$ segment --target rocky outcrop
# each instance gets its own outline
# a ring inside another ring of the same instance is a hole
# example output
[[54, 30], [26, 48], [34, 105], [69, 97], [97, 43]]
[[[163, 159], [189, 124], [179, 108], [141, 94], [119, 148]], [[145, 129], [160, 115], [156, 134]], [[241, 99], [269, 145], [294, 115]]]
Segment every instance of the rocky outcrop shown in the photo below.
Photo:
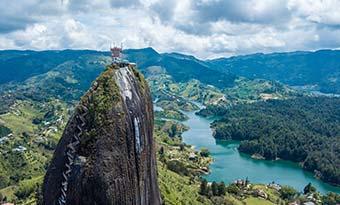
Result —
[[66, 127], [54, 155], [44, 180], [43, 191], [43, 204], [48, 205], [66, 204], [73, 205], [111, 205], [115, 204], [120, 205], [146, 205], [150, 204], [155, 205], [160, 204], [160, 195], [157, 182], [156, 162], [153, 138], [153, 111], [149, 88], [142, 75], [131, 65], [111, 65], [97, 78], [90, 89], [81, 99]]

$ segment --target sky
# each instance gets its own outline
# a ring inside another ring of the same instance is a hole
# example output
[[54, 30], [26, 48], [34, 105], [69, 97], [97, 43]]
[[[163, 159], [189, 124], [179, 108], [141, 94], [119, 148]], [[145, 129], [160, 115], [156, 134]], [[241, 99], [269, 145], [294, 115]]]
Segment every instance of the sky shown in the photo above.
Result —
[[263, 53], [293, 51], [298, 50], [340, 49], [340, 0], [0, 0], [0, 49], [28, 49], [37, 50], [60, 49], [85, 49], [108, 50], [111, 43], [123, 44], [125, 48], [135, 48], [152, 47], [160, 52], [178, 52], [192, 55], [203, 59], [263, 52]]

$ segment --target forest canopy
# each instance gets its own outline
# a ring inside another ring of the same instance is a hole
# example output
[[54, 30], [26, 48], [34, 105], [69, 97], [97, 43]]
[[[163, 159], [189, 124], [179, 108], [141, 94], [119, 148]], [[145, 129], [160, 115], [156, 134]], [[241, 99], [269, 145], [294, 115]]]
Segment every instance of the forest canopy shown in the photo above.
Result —
[[300, 98], [285, 100], [272, 100], [251, 104], [238, 105], [226, 110], [223, 118], [213, 123], [214, 133], [215, 138], [228, 140], [230, 139], [242, 141], [238, 149], [244, 153], [260, 155], [266, 159], [273, 160], [279, 158], [302, 163], [304, 169], [314, 172], [319, 177], [325, 181], [339, 185], [340, 183], [340, 98], [317, 97], [300, 97]]

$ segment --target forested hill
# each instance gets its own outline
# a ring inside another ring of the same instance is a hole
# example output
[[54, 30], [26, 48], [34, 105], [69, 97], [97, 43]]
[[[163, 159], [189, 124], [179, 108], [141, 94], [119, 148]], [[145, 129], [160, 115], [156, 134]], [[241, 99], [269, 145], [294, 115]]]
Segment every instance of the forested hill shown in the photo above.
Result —
[[213, 126], [215, 130], [215, 138], [220, 139], [233, 139], [242, 141], [240, 145], [239, 150], [246, 153], [259, 155], [271, 160], [278, 158], [299, 162], [302, 162], [304, 168], [313, 172], [324, 180], [340, 186], [340, 98], [330, 98], [322, 97], [318, 98], [302, 97], [301, 98], [286, 100], [271, 100], [264, 102], [236, 106], [226, 111], [224, 118], [214, 123]]
[[[241, 76], [252, 79], [259, 78], [270, 80], [276, 80], [289, 85], [298, 86], [305, 86], [311, 89], [329, 93], [340, 93], [340, 51], [334, 50], [322, 50], [314, 52], [297, 52], [265, 54], [257, 54], [210, 60], [206, 61], [198, 59], [192, 56], [175, 53], [159, 53], [151, 48], [145, 48], [143, 49], [130, 49], [124, 50], [125, 58], [131, 61], [137, 63], [142, 72], [151, 66], [165, 69], [167, 73], [173, 77], [176, 82], [185, 82], [191, 79], [196, 79], [206, 84], [210, 84], [220, 88], [230, 87], [234, 85], [234, 81], [237, 76]], [[92, 58], [95, 65], [105, 57], [109, 59], [109, 53], [100, 51], [82, 50], [44, 51], [25, 51], [5, 50], [0, 52], [0, 84], [6, 83], [12, 81], [21, 82], [33, 76], [45, 73], [59, 66], [71, 61], [76, 61], [81, 58]]]
[[[21, 82], [26, 80], [30, 77], [46, 73], [61, 66], [74, 67], [82, 63], [81, 67], [82, 67], [86, 73], [86, 67], [95, 67], [97, 70], [96, 75], [91, 76], [91, 79], [87, 79], [90, 83], [98, 73], [102, 71], [102, 68], [105, 63], [105, 59], [110, 61], [109, 52], [94, 51], [88, 50], [74, 50], [52, 51], [25, 51], [5, 50], [0, 52], [0, 84], [11, 82]], [[142, 72], [150, 66], [159, 67], [166, 70], [167, 73], [173, 77], [176, 82], [185, 82], [192, 79], [197, 79], [204, 83], [213, 85], [220, 88], [224, 88], [233, 85], [235, 79], [235, 75], [224, 72], [220, 72], [215, 69], [216, 65], [194, 58], [196, 57], [172, 53], [170, 54], [166, 53], [162, 54], [158, 53], [152, 48], [146, 48], [144, 49], [132, 49], [124, 50], [124, 57], [132, 62], [136, 62]]]
[[276, 80], [286, 84], [297, 86], [308, 86], [312, 89], [328, 93], [340, 93], [340, 50], [320, 50], [315, 52], [295, 52], [283, 53], [261, 54], [257, 54], [217, 59], [210, 61], [212, 63], [216, 65], [216, 69], [222, 69], [222, 71], [249, 78], [261, 78], [271, 80]]
[[125, 57], [132, 62], [136, 62], [143, 73], [146, 69], [150, 67], [156, 67], [164, 69], [169, 75], [171, 75], [176, 82], [186, 82], [192, 79], [197, 79], [203, 83], [213, 85], [219, 88], [231, 87], [234, 83], [236, 76], [227, 72], [222, 72], [217, 70], [223, 70], [214, 67], [220, 66], [211, 63], [207, 61], [199, 60], [193, 56], [185, 55], [177, 53], [165, 53], [161, 54], [157, 53], [154, 49], [150, 48], [146, 48], [144, 49], [133, 49], [125, 50], [124, 53]]
[[[4, 50], [0, 53], [0, 113], [6, 113], [16, 99], [32, 99], [40, 101], [55, 97], [67, 102], [77, 101], [90, 85], [91, 82], [103, 71], [104, 65], [108, 64], [111, 60], [109, 52], [105, 52], [86, 50], [41, 51], [28, 51]], [[124, 51], [124, 57], [132, 62], [136, 62], [142, 72], [146, 74], [148, 69], [161, 70], [172, 77], [175, 82], [186, 82], [192, 79], [196, 79], [203, 83], [209, 84], [224, 88], [234, 84], [235, 76], [216, 71], [211, 68], [212, 64], [197, 59], [191, 56], [187, 56], [179, 54], [160, 54], [150, 47], [143, 49], [130, 49]]]
[[20, 82], [25, 80], [33, 76], [45, 73], [62, 64], [69, 61], [75, 60], [83, 56], [95, 55], [98, 56], [104, 56], [104, 52], [86, 50], [82, 50], [76, 51], [72, 50], [54, 51], [28, 51], [8, 50], [0, 51], [0, 84], [6, 83], [12, 81]]

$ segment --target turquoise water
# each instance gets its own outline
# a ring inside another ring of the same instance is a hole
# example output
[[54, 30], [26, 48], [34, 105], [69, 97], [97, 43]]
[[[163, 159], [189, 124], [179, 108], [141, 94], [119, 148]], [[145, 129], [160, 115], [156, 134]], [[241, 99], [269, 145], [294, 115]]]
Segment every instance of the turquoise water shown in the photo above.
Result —
[[193, 145], [198, 150], [203, 147], [208, 148], [214, 160], [210, 167], [211, 173], [205, 177], [209, 181], [222, 181], [229, 183], [237, 179], [248, 177], [249, 180], [254, 183], [269, 183], [273, 181], [282, 185], [289, 185], [300, 191], [310, 182], [323, 194], [331, 191], [333, 192], [340, 193], [340, 188], [325, 183], [313, 177], [311, 173], [304, 171], [295, 163], [281, 160], [277, 161], [256, 160], [247, 155], [239, 153], [237, 149], [239, 143], [235, 141], [217, 141], [213, 138], [210, 126], [211, 120], [195, 115], [194, 112], [185, 112], [185, 114], [189, 116], [189, 120], [183, 123], [190, 127], [189, 131], [183, 133], [183, 140], [185, 143]]

